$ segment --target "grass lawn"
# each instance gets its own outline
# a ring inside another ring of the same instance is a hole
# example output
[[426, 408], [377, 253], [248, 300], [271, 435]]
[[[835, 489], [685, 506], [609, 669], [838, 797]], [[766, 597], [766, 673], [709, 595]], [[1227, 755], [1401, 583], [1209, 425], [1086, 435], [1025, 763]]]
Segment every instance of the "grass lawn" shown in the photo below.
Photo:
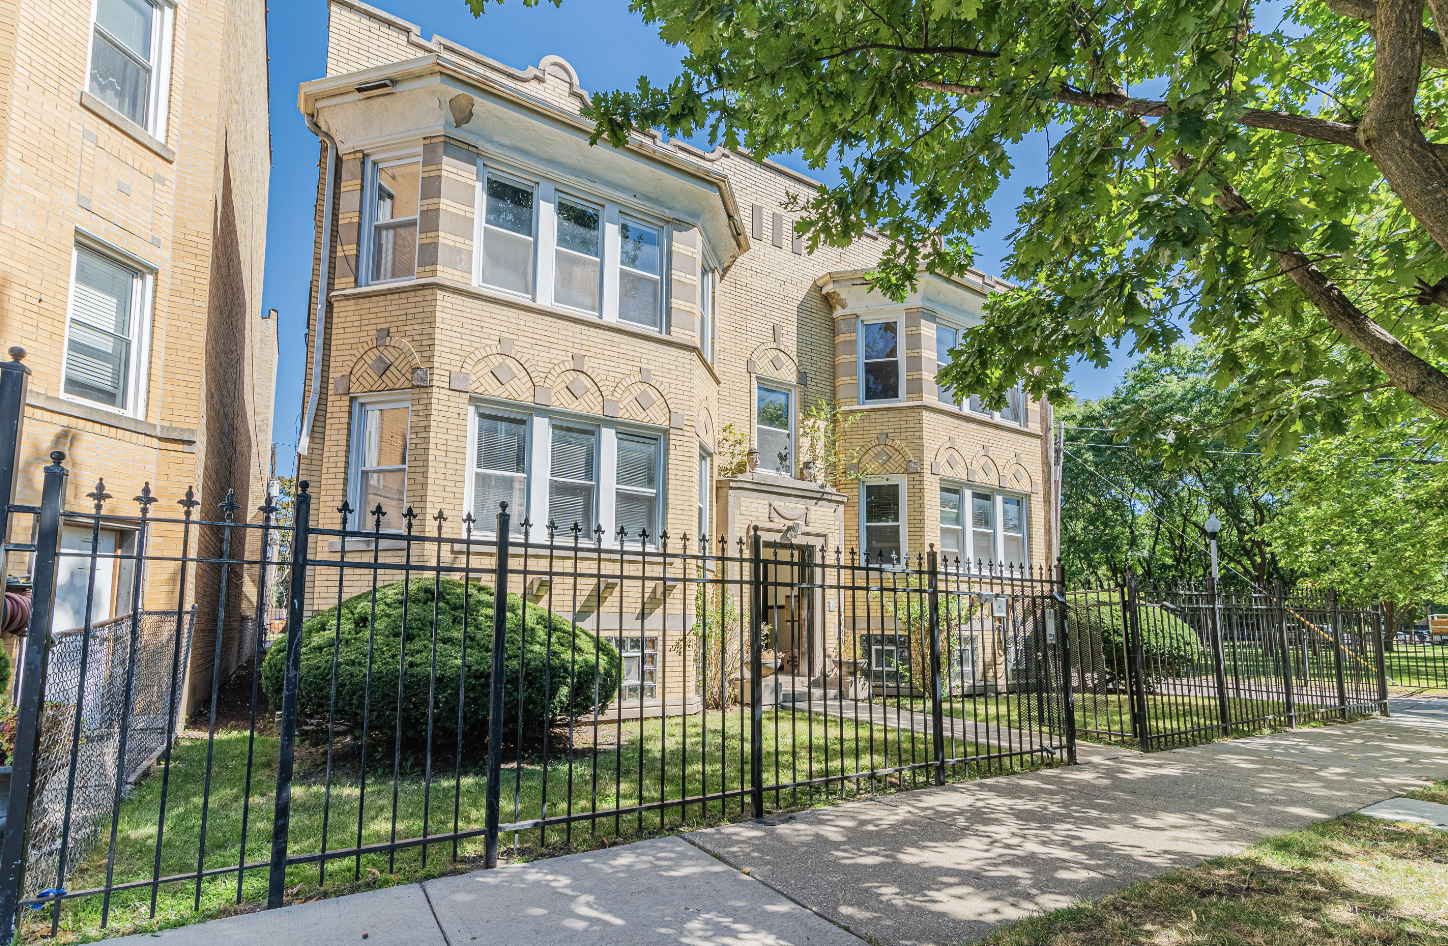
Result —
[[[1001, 929], [985, 941], [990, 946], [1136, 946], [1143, 944], [1247, 944], [1254, 946], [1443, 946], [1448, 943], [1448, 832], [1350, 815], [1267, 840], [1237, 856], [1217, 859], [1136, 885], [1093, 904], [1069, 907]], [[1448, 799], [1448, 781], [1427, 790], [1433, 801]]]
[[[602, 729], [598, 746], [576, 746], [571, 764], [557, 755], [545, 770], [540, 762], [508, 763], [502, 774], [502, 824], [540, 817], [546, 788], [548, 817], [574, 813], [599, 812], [597, 819], [502, 835], [503, 858], [525, 860], [751, 817], [747, 795], [615, 816], [615, 808], [720, 792], [723, 772], [726, 791], [737, 792], [748, 779], [747, 722], [734, 712], [636, 723]], [[328, 851], [356, 846], [360, 809], [363, 845], [387, 842], [393, 835], [392, 761], [370, 763], [364, 791], [356, 752], [337, 753], [329, 793], [322, 748], [299, 748], [293, 786], [289, 851], [293, 855], [321, 852], [325, 827]], [[930, 759], [930, 736], [784, 711], [764, 713], [764, 768], [766, 785], [822, 776], [843, 776]], [[64, 901], [59, 928], [61, 941], [79, 941], [181, 925], [248, 909], [267, 897], [268, 869], [264, 866], [246, 871], [238, 897], [238, 872], [176, 882], [159, 887], [153, 919], [150, 887], [112, 893], [107, 929], [101, 931], [101, 895]], [[297, 901], [352, 892], [481, 867], [482, 837], [453, 843], [422, 846], [330, 861], [323, 876], [317, 864], [292, 865], [287, 872], [288, 900]], [[397, 785], [396, 839], [404, 840], [453, 831], [454, 815], [464, 831], [484, 825], [486, 778], [480, 765], [455, 773], [449, 761], [426, 782], [418, 765], [407, 768]], [[207, 739], [183, 738], [173, 754], [159, 872], [162, 877], [196, 871], [200, 845]], [[234, 867], [240, 862], [248, 736], [243, 732], [223, 732], [216, 736], [206, 831], [206, 869]], [[144, 780], [122, 806], [113, 882], [150, 881], [155, 865], [161, 780], [159, 770]], [[259, 736], [245, 834], [248, 863], [270, 858], [278, 745], [276, 736]], [[765, 792], [766, 809], [810, 807], [844, 797], [927, 785], [929, 771], [845, 779], [830, 785]], [[106, 845], [103, 839], [69, 879], [69, 890], [85, 890], [105, 884]], [[1026, 768], [1029, 763], [996, 761], [950, 767], [950, 778], [962, 779]], [[49, 934], [51, 907], [27, 913], [27, 939]]]
[[1407, 645], [1399, 643], [1394, 650], [1385, 654], [1385, 664], [1390, 686], [1397, 693], [1420, 693], [1425, 692], [1448, 693], [1448, 646], [1436, 645]]

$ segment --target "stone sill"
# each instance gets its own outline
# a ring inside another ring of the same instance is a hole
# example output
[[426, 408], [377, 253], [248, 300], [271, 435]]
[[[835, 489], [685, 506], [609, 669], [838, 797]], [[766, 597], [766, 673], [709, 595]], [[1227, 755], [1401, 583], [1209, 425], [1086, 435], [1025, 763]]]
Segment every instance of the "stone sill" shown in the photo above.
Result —
[[78, 99], [81, 105], [160, 157], [173, 165], [176, 160], [176, 152], [162, 141], [87, 91], [81, 90]]

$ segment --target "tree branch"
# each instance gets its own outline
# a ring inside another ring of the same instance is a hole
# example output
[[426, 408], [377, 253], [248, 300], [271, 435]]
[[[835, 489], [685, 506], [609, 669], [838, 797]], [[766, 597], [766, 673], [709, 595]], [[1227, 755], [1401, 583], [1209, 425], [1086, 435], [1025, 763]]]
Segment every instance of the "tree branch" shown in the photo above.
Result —
[[[1379, 5], [1377, 0], [1324, 0], [1326, 6], [1333, 12], [1346, 17], [1363, 21], [1376, 29], [1376, 17]], [[1430, 67], [1448, 69], [1448, 47], [1440, 34], [1425, 27], [1421, 27], [1422, 63]], [[1434, 8], [1435, 21], [1442, 29], [1444, 16], [1439, 14], [1437, 7], [1443, 5], [1443, 0], [1429, 0]]]
[[1424, 136], [1416, 114], [1416, 100], [1421, 77], [1423, 0], [1383, 0], [1377, 4], [1373, 90], [1358, 131], [1362, 143], [1409, 212], [1441, 248], [1448, 251], [1448, 170], [1438, 150]]

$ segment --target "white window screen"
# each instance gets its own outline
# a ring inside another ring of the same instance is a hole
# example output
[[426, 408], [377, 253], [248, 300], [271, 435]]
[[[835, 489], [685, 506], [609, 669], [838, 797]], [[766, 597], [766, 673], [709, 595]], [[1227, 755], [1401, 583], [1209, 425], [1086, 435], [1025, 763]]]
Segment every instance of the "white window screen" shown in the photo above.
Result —
[[942, 488], [940, 492], [941, 514], [941, 547], [943, 552], [958, 558], [964, 550], [964, 526], [961, 490], [953, 488]]
[[132, 355], [139, 313], [141, 274], [87, 249], [78, 248], [76, 252], [76, 275], [72, 294], [64, 389], [68, 394], [123, 410], [128, 409]]
[[624, 216], [620, 222], [619, 318], [623, 321], [658, 329], [660, 325], [662, 255], [661, 229]]
[[531, 186], [489, 174], [486, 184], [482, 255], [482, 281], [488, 285], [532, 296], [534, 281], [534, 257], [533, 246], [535, 194]]
[[601, 212], [598, 208], [560, 195], [557, 200], [557, 244], [555, 252], [555, 302], [594, 313], [599, 313], [601, 269]]
[[412, 278], [415, 274], [417, 239], [417, 219], [420, 190], [420, 161], [380, 167], [376, 171], [373, 211], [371, 277], [374, 282]]
[[147, 0], [97, 0], [89, 80], [89, 91], [118, 112], [143, 128], [151, 128], [151, 96], [157, 51], [160, 14], [159, 7]]
[[896, 321], [861, 323], [862, 367], [862, 395], [864, 401], [894, 400], [900, 397], [899, 329]]
[[661, 450], [658, 438], [621, 433], [617, 437], [617, 459], [615, 489], [615, 525], [626, 532], [624, 542], [638, 542], [646, 529], [651, 541], [656, 541], [659, 530], [658, 521], [658, 482]]
[[473, 505], [476, 528], [485, 531], [495, 531], [500, 502], [508, 502], [511, 516], [510, 532], [520, 532], [522, 522], [526, 516], [526, 474], [528, 422], [522, 419], [480, 412], [477, 417]]
[[595, 503], [597, 435], [592, 429], [553, 426], [550, 453], [549, 516], [559, 530], [569, 530], [575, 523], [590, 533], [596, 523]]

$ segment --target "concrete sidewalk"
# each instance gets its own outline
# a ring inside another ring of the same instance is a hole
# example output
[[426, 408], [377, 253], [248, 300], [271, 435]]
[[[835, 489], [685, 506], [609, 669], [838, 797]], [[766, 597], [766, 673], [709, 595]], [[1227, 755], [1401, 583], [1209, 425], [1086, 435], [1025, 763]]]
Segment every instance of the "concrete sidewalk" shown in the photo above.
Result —
[[1083, 765], [880, 797], [668, 838], [247, 915], [117, 941], [202, 946], [264, 942], [428, 946], [559, 944], [733, 946], [862, 946], [851, 931], [885, 945], [952, 944], [982, 936], [1001, 923], [1113, 892], [1140, 879], [1245, 848], [1263, 838], [1362, 808], [1448, 774], [1448, 700], [1395, 701], [1393, 718], [1254, 738], [1148, 755], [1100, 751]]

